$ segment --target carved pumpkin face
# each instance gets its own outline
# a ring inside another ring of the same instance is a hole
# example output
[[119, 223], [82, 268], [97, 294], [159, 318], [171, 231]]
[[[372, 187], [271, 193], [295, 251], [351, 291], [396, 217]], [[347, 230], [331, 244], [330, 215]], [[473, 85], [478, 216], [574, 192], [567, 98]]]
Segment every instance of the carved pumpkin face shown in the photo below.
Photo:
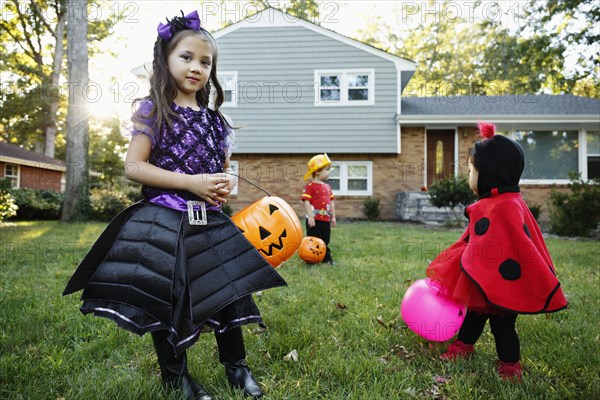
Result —
[[273, 267], [277, 267], [294, 254], [300, 243], [303, 233], [300, 222], [294, 210], [281, 198], [273, 196], [267, 196], [257, 201], [234, 215], [231, 219], [242, 232], [246, 238]]
[[308, 263], [318, 263], [322, 262], [326, 254], [326, 246], [325, 242], [321, 239], [316, 237], [310, 236], [306, 236], [302, 241], [298, 250], [298, 254], [300, 258], [304, 261]]

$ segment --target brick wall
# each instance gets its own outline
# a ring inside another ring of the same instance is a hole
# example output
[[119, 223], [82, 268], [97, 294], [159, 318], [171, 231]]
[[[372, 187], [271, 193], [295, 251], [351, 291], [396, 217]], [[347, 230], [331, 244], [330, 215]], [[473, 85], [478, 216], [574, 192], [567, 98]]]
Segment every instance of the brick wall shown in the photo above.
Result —
[[[397, 219], [395, 204], [396, 194], [401, 191], [419, 191], [423, 183], [423, 169], [424, 153], [423, 128], [402, 128], [402, 154], [347, 154], [343, 155], [329, 154], [332, 161], [373, 161], [373, 197], [380, 198], [382, 206], [381, 219]], [[259, 155], [233, 154], [232, 160], [237, 161], [240, 175], [261, 186], [271, 194], [281, 197], [293, 207], [301, 218], [305, 215], [302, 203], [299, 199], [305, 184], [303, 177], [307, 170], [308, 160], [315, 154], [297, 155], [299, 154]], [[335, 201], [337, 218], [364, 218], [362, 211], [365, 196], [337, 196]], [[230, 206], [237, 212], [265, 194], [242, 181], [238, 185], [239, 194], [230, 198]]]
[[[43, 189], [58, 191], [61, 189], [61, 179], [63, 172], [59, 171], [45, 169], [22, 165], [19, 166], [20, 182], [20, 188]], [[4, 176], [6, 163], [0, 161], [0, 172], [4, 178]]]
[[59, 171], [43, 169], [27, 166], [20, 166], [20, 184], [21, 188], [41, 189], [45, 189], [57, 191], [60, 191], [61, 187], [61, 178], [63, 173]]

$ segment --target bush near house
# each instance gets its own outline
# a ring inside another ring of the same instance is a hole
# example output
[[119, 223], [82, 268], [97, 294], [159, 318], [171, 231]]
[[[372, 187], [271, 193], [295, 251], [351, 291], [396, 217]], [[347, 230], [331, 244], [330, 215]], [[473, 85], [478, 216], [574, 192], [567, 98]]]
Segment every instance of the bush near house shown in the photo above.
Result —
[[10, 180], [5, 178], [6, 179], [0, 179], [0, 223], [11, 217], [15, 216], [18, 209], [13, 196], [8, 192], [10, 189]]
[[90, 193], [91, 213], [90, 218], [94, 220], [103, 221], [109, 221], [117, 215], [121, 211], [142, 198], [141, 192], [138, 187], [128, 186], [124, 187], [104, 187], [91, 189]]
[[430, 201], [432, 205], [439, 208], [448, 207], [454, 215], [456, 224], [460, 222], [461, 215], [456, 214], [455, 209], [458, 205], [463, 207], [473, 202], [476, 198], [470, 187], [466, 177], [462, 176], [457, 177], [450, 177], [441, 180], [432, 185], [429, 189], [429, 193]]
[[382, 210], [379, 198], [369, 197], [364, 200], [363, 205], [362, 211], [366, 218], [370, 221], [374, 221], [378, 219], [380, 215]]
[[550, 212], [551, 232], [559, 235], [568, 236], [589, 236], [598, 230], [600, 223], [600, 179], [596, 178], [591, 181], [583, 181], [579, 173], [571, 173], [569, 187], [571, 193], [564, 193], [553, 190], [550, 195], [548, 202], [550, 206]]
[[45, 189], [40, 190], [26, 188], [22, 189], [12, 189], [8, 192], [12, 195], [18, 208], [16, 215], [10, 219], [19, 220], [51, 220], [60, 219], [64, 197], [63, 193]]

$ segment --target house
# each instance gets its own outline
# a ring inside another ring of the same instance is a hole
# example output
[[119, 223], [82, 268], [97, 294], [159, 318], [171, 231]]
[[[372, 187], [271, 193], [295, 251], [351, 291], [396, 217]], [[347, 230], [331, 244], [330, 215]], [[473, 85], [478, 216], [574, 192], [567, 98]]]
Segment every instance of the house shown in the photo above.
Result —
[[63, 161], [52, 158], [36, 152], [26, 150], [18, 146], [0, 141], [0, 178], [8, 178], [11, 182], [12, 188], [17, 188], [44, 189], [56, 191], [64, 191], [65, 181], [66, 167]]
[[[381, 217], [385, 219], [406, 219], [397, 203], [405, 194], [418, 193], [442, 177], [467, 173], [466, 156], [476, 139], [476, 121], [495, 121], [499, 131], [518, 140], [524, 147], [527, 163], [521, 187], [526, 201], [543, 206], [553, 185], [566, 187], [569, 171], [579, 171], [585, 180], [600, 176], [600, 100], [567, 95], [420, 97], [410, 97], [410, 80], [416, 69], [415, 63], [271, 8], [213, 33], [219, 45], [218, 73], [227, 99], [221, 108], [238, 127], [233, 164], [240, 176], [289, 202], [301, 216], [305, 213], [299, 200], [304, 183], [303, 178], [309, 160], [314, 154], [326, 152], [334, 162], [334, 173], [330, 181], [336, 196], [338, 218], [362, 218], [363, 201], [370, 196], [379, 198], [383, 207]], [[241, 180], [231, 201], [235, 212], [265, 194]]]

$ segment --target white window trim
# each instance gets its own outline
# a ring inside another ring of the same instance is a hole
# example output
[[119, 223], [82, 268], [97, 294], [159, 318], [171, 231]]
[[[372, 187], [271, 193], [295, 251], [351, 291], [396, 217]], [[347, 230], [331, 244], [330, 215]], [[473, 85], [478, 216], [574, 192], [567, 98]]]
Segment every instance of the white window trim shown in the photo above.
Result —
[[239, 176], [239, 162], [237, 161], [230, 160], [230, 167], [235, 175], [235, 180], [236, 184], [230, 194], [233, 195], [238, 195], [239, 181], [238, 174]]
[[[16, 180], [16, 185], [13, 189], [18, 189], [21, 187], [20, 184], [20, 165], [17, 164], [7, 163], [4, 166], [4, 178], [11, 178], [11, 179], [15, 178]], [[7, 170], [9, 166], [13, 167], [16, 171], [16, 175], [8, 175], [8, 174]]]
[[[336, 196], [372, 196], [373, 176], [373, 161], [345, 161], [337, 162], [337, 161], [332, 164], [339, 168], [340, 176], [333, 176], [332, 179], [339, 179], [340, 183], [340, 190], [333, 190], [333, 194]], [[348, 166], [367, 166], [367, 190], [362, 191], [348, 190]]]
[[[232, 95], [232, 101], [224, 101], [221, 107], [237, 107], [238, 103], [238, 71], [221, 71], [218, 73], [219, 77], [219, 82], [222, 84], [224, 77], [232, 77], [232, 83], [233, 87], [231, 91]], [[225, 89], [223, 88], [223, 89], [225, 93]]]
[[[342, 69], [320, 70], [314, 70], [314, 77], [315, 97], [314, 106], [324, 107], [357, 106], [374, 105], [375, 101], [375, 71], [372, 67], [371, 69]], [[368, 75], [369, 79], [368, 92], [368, 100], [348, 100], [348, 92], [349, 88], [348, 83], [348, 75]], [[325, 102], [320, 100], [321, 81], [320, 76], [335, 75], [340, 76], [340, 101], [329, 101]]]

